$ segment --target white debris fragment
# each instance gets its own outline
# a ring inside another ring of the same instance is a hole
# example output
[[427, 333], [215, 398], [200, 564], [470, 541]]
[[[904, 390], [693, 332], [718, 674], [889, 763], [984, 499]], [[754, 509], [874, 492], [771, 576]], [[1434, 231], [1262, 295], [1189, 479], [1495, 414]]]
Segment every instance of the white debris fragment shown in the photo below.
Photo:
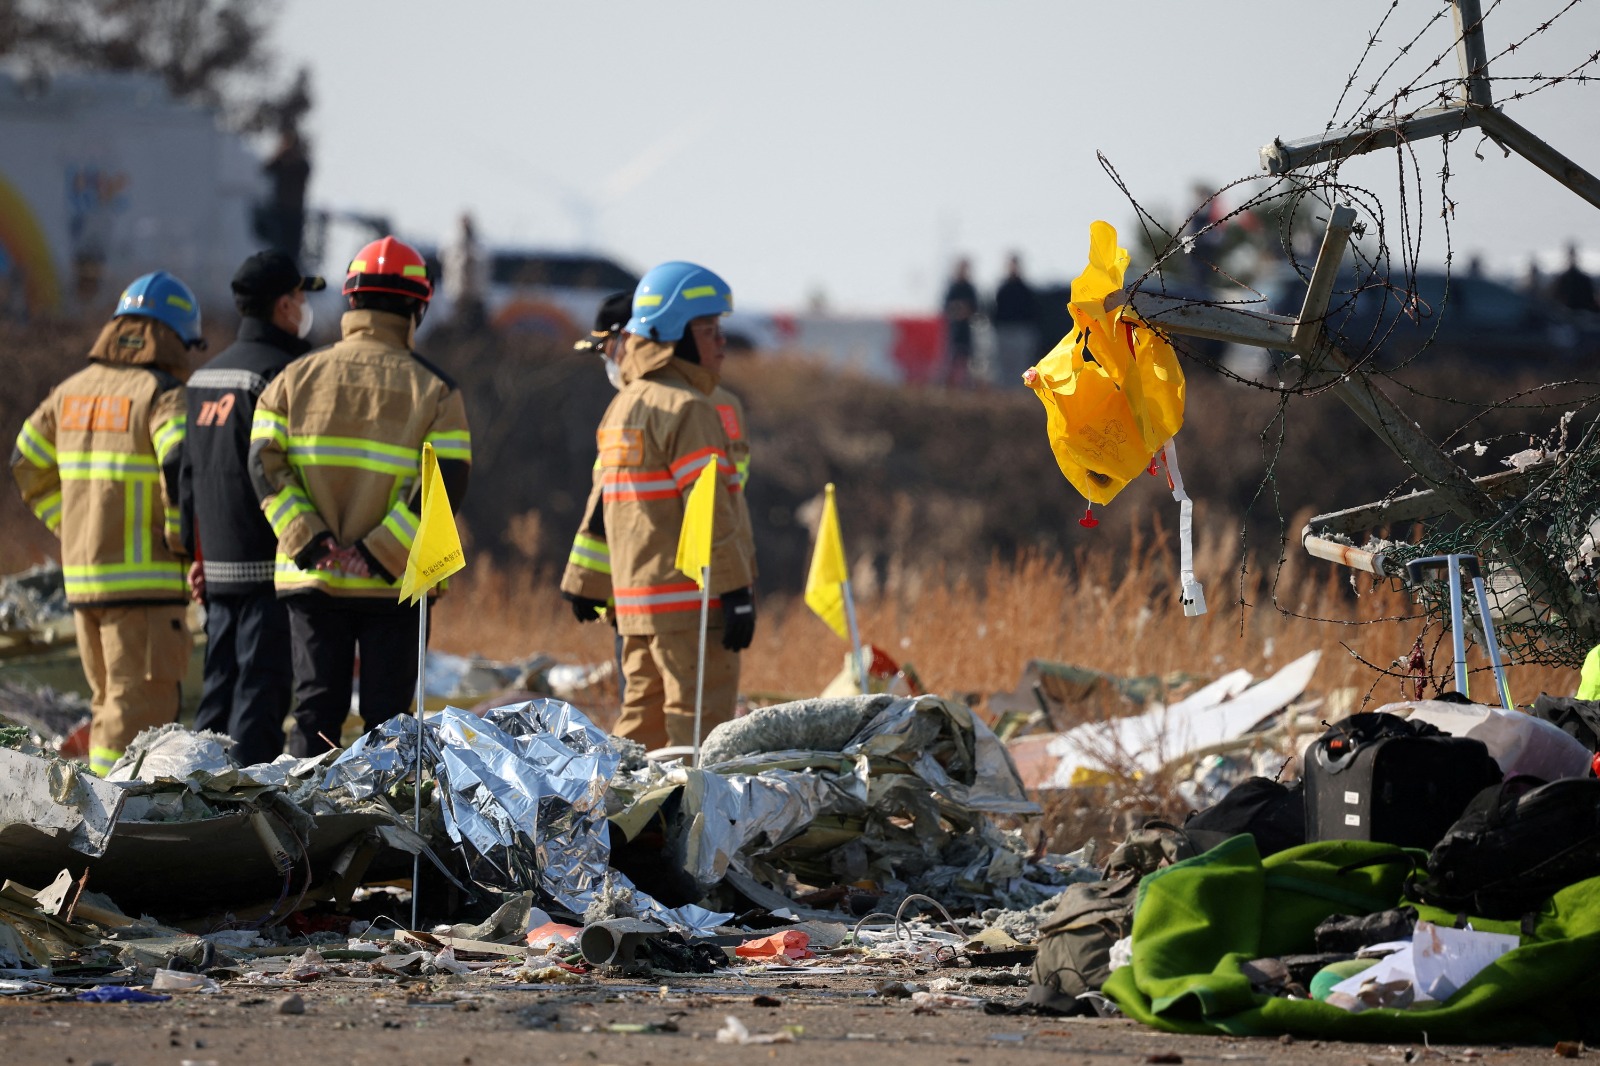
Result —
[[752, 1033], [736, 1016], [725, 1016], [725, 1026], [717, 1031], [716, 1039], [719, 1044], [750, 1045], [788, 1043], [794, 1043], [796, 1038], [792, 1030], [784, 1029], [771, 1033]]

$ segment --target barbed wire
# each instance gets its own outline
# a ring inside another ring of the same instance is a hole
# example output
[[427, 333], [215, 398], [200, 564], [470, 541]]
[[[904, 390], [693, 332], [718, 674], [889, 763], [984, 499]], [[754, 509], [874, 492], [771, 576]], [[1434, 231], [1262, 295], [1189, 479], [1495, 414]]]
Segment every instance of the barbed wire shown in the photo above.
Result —
[[[1442, 347], [1441, 326], [1462, 298], [1456, 279], [1454, 223], [1465, 206], [1453, 188], [1452, 149], [1474, 122], [1436, 139], [1414, 142], [1394, 128], [1430, 107], [1459, 107], [1468, 96], [1458, 57], [1458, 25], [1436, 53], [1424, 44], [1454, 7], [1437, 3], [1379, 66], [1382, 41], [1416, 9], [1395, 1], [1384, 10], [1339, 90], [1323, 128], [1394, 132], [1392, 189], [1344, 180], [1352, 154], [1286, 174], [1241, 176], [1210, 193], [1183, 220], [1164, 220], [1135, 196], [1107, 156], [1100, 165], [1131, 207], [1150, 263], [1127, 287], [1248, 315], [1295, 315], [1333, 207], [1351, 205], [1362, 222], [1320, 324], [1357, 371], [1414, 399], [1462, 412], [1438, 443], [1477, 458], [1513, 445], [1548, 456], [1559, 472], [1538, 481], [1488, 522], [1464, 523], [1445, 512], [1418, 520], [1408, 541], [1380, 541], [1394, 562], [1460, 550], [1478, 553], [1522, 615], [1500, 602], [1505, 647], [1513, 661], [1576, 664], [1584, 650], [1558, 613], [1507, 587], [1509, 567], [1497, 548], [1511, 525], [1544, 546], [1581, 585], [1600, 575], [1600, 382], [1570, 375], [1489, 399], [1428, 387], [1409, 372]], [[1307, 619], [1279, 594], [1291, 539], [1279, 480], [1293, 404], [1317, 401], [1342, 385], [1341, 378], [1285, 352], [1268, 353], [1269, 375], [1241, 371], [1215, 345], [1168, 335], [1185, 359], [1235, 384], [1274, 395], [1274, 409], [1258, 435], [1263, 469], [1241, 521], [1237, 602], [1246, 605], [1251, 514], [1266, 511], [1278, 530], [1278, 556], [1269, 590], [1274, 610]], [[1588, 40], [1577, 58], [1554, 64], [1557, 74], [1502, 69], [1585, 1], [1568, 1], [1513, 36], [1467, 75], [1486, 82], [1497, 102], [1518, 102], [1557, 86], [1586, 87], [1600, 80], [1600, 51]], [[1402, 585], [1418, 605], [1414, 613], [1356, 620], [1319, 618], [1315, 621], [1351, 625], [1419, 621], [1435, 635], [1429, 650], [1419, 634], [1414, 652], [1427, 662], [1402, 674], [1356, 656], [1384, 677], [1421, 678], [1442, 687], [1445, 677], [1436, 662], [1450, 607], [1437, 592]], [[1521, 8], [1492, 0], [1467, 34], [1527, 14]], [[1382, 499], [1386, 504], [1428, 483], [1403, 456], [1404, 476]], [[1491, 424], [1513, 412], [1541, 421], [1539, 428], [1506, 431]], [[1256, 269], [1228, 257], [1240, 245], [1257, 252]], [[1438, 143], [1438, 169], [1431, 178], [1424, 157]], [[1483, 132], [1470, 149], [1478, 160], [1491, 133]], [[1442, 276], [1422, 264], [1442, 258]]]

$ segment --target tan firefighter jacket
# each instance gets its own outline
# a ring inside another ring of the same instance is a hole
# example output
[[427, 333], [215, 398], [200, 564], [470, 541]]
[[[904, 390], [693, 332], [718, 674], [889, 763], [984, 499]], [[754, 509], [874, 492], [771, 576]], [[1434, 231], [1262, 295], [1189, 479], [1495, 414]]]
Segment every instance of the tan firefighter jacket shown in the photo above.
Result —
[[[574, 595], [613, 604], [610, 551], [606, 541], [603, 514], [603, 468], [596, 457], [591, 494], [571, 548], [561, 587]], [[740, 491], [733, 495], [741, 514], [741, 521], [748, 526], [748, 493], [751, 451], [743, 403], [735, 394], [718, 383], [711, 394], [711, 402], [715, 405], [729, 439], [728, 453], [739, 476]]]
[[[675, 563], [686, 497], [706, 463], [715, 462], [722, 473], [714, 511], [711, 571], [712, 625], [721, 625], [719, 594], [752, 585], [755, 575], [754, 547], [747, 511], [741, 506], [742, 480], [729, 454], [729, 433], [713, 399], [717, 378], [701, 366], [673, 357], [673, 346], [630, 335], [620, 363], [624, 386], [608, 407], [597, 432], [600, 507], [619, 632], [629, 636], [696, 629], [701, 595], [696, 582], [678, 570]], [[563, 590], [586, 595], [563, 579]]]
[[[253, 417], [249, 466], [264, 512], [278, 539], [274, 582], [280, 594], [317, 591], [340, 597], [395, 600], [417, 526], [417, 494], [422, 444], [432, 443], [452, 506], [459, 512], [471, 459], [471, 445], [463, 398], [453, 381], [410, 351], [410, 322], [402, 315], [361, 309], [342, 316], [342, 341], [292, 362], [262, 391]], [[317, 570], [310, 555], [325, 532], [341, 546], [357, 546], [384, 571], [364, 577], [338, 570]]]
[[60, 538], [66, 596], [72, 605], [183, 603], [187, 597], [178, 523], [177, 491], [186, 417], [183, 381], [189, 376], [187, 352], [178, 336], [163, 324], [145, 316], [121, 316], [105, 325], [89, 355], [90, 365], [59, 384], [25, 421], [15, 443], [11, 467], [26, 503]]

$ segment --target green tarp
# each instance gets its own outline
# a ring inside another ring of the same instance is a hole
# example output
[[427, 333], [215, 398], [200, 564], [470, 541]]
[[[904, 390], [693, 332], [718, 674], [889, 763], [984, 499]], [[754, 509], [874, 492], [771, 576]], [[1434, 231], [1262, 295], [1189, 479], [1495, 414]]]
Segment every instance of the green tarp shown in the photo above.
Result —
[[[1405, 1010], [1377, 1009], [1355, 1015], [1321, 1002], [1270, 996], [1253, 991], [1239, 964], [1258, 958], [1313, 952], [1315, 926], [1333, 914], [1361, 915], [1400, 905], [1408, 864], [1388, 845], [1359, 842], [1316, 842], [1260, 859], [1252, 838], [1241, 835], [1201, 855], [1145, 876], [1141, 884], [1133, 927], [1133, 963], [1114, 972], [1103, 989], [1130, 1018], [1172, 1032], [1250, 1035], [1289, 1033], [1305, 1037], [1360, 1041], [1428, 1039], [1437, 1042], [1600, 1040], [1600, 877], [1570, 886], [1548, 901], [1522, 945], [1493, 963], [1445, 1003]], [[1472, 919], [1473, 929], [1518, 934], [1520, 923]], [[1448, 927], [1457, 915], [1419, 906], [1420, 917]]]

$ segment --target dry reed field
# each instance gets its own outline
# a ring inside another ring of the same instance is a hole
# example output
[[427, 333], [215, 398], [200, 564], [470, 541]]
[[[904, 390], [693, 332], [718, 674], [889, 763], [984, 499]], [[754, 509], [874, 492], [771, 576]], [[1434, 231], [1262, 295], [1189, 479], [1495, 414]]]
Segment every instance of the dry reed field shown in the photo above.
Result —
[[[1273, 605], [1273, 566], [1239, 566], [1237, 536], [1216, 531], [1199, 539], [1197, 565], [1211, 610], [1206, 616], [1186, 619], [1176, 599], [1176, 545], [1163, 535], [1146, 534], [1080, 551], [1071, 559], [1030, 551], [1013, 563], [991, 560], [979, 582], [936, 570], [890, 568], [887, 579], [863, 586], [858, 613], [863, 638], [915, 669], [927, 691], [980, 697], [1014, 688], [1029, 659], [1050, 659], [1123, 676], [1180, 673], [1212, 677], [1239, 667], [1261, 676], [1316, 648], [1324, 653], [1308, 697], [1348, 690], [1352, 710], [1410, 697], [1415, 691], [1409, 681], [1382, 673], [1404, 658], [1421, 632], [1438, 683], [1450, 684], [1449, 633], [1423, 628], [1405, 597], [1384, 587], [1354, 596], [1345, 570], [1290, 554], [1275, 577], [1279, 609]], [[602, 662], [611, 654], [613, 630], [600, 623], [579, 626], [556, 590], [556, 577], [527, 566], [510, 568], [486, 560], [470, 563], [435, 613], [436, 648], [510, 659], [542, 651], [568, 662]], [[755, 642], [744, 655], [742, 687], [746, 692], [799, 697], [813, 696], [842, 669], [847, 648], [794, 594], [762, 597]], [[1513, 696], [1528, 704], [1542, 691], [1568, 694], [1576, 688], [1575, 671], [1514, 665], [1508, 669]], [[1477, 687], [1492, 692], [1482, 655], [1475, 647], [1469, 653]]]

